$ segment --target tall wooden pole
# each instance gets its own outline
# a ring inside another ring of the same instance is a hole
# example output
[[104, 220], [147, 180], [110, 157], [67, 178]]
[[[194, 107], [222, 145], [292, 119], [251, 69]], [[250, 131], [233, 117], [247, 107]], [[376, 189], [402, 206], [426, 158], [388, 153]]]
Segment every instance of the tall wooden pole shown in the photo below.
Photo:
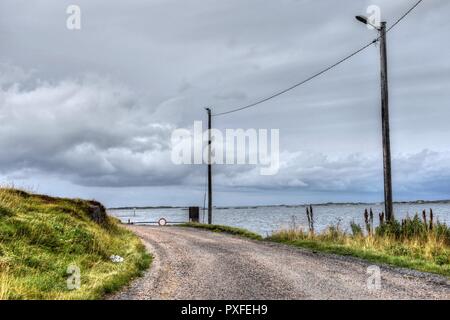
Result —
[[386, 28], [386, 22], [382, 22], [380, 30], [381, 75], [381, 91], [382, 113], [382, 132], [384, 175], [384, 194], [386, 218], [389, 222], [394, 220], [392, 188], [391, 167], [390, 135], [389, 114], [388, 76], [387, 63], [387, 51]]
[[212, 224], [212, 169], [211, 158], [212, 160], [211, 151], [211, 146], [212, 142], [211, 133], [211, 110], [210, 108], [206, 108], [208, 117], [208, 224]]

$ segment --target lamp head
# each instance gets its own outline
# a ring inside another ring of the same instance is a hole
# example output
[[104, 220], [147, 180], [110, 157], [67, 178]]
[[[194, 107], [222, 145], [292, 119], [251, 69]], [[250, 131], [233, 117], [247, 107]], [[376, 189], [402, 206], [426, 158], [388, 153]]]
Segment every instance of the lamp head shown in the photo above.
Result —
[[365, 24], [368, 24], [368, 19], [365, 17], [361, 15], [359, 15], [355, 17], [357, 20]]

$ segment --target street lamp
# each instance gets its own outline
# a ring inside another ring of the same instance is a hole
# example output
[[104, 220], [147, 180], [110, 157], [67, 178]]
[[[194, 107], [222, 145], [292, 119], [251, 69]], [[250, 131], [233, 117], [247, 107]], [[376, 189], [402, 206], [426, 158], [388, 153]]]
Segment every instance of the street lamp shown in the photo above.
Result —
[[380, 49], [381, 79], [381, 95], [382, 127], [383, 149], [384, 179], [384, 194], [386, 218], [387, 221], [394, 221], [392, 189], [391, 166], [390, 136], [389, 115], [389, 106], [388, 83], [387, 56], [386, 26], [386, 22], [381, 22], [380, 27], [373, 25], [365, 16], [356, 16], [355, 18], [359, 21], [374, 28], [379, 31]]
[[378, 26], [376, 26], [369, 21], [367, 17], [359, 15], [359, 16], [354, 17], [356, 18], [356, 19], [364, 24], [369, 25], [380, 31], [380, 27]]

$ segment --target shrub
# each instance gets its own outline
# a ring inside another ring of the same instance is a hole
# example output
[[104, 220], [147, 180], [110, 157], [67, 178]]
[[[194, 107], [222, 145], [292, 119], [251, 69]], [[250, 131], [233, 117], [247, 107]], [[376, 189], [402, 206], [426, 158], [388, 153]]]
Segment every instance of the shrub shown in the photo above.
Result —
[[350, 224], [351, 229], [352, 233], [353, 236], [356, 237], [363, 236], [363, 231], [361, 226], [353, 221]]
[[396, 220], [392, 221], [389, 221], [381, 225], [376, 228], [376, 236], [381, 237], [392, 237], [396, 239], [400, 239], [401, 235], [402, 227], [400, 223]]
[[445, 224], [439, 222], [439, 220], [435, 226], [434, 225], [433, 231], [435, 235], [438, 239], [443, 239], [443, 240], [446, 245], [450, 245], [450, 227], [449, 227]]

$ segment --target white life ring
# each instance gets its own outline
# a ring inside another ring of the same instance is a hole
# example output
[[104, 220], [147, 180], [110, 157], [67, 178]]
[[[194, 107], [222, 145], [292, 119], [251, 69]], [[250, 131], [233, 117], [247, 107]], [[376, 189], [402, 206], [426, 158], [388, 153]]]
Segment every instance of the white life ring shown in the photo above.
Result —
[[164, 218], [160, 218], [158, 221], [158, 225], [161, 226], [166, 226], [167, 224], [167, 220]]

